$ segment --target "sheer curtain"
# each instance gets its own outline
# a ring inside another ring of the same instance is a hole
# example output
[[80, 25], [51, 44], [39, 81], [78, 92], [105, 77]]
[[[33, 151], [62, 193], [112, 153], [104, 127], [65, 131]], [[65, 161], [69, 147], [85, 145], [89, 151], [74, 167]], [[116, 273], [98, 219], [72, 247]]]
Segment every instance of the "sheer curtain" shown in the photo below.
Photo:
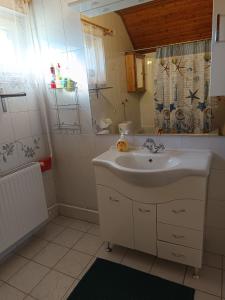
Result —
[[213, 113], [216, 106], [215, 100], [209, 97], [211, 59], [211, 40], [174, 45], [157, 49], [156, 55], [155, 78], [155, 123], [156, 127], [164, 132], [168, 133], [172, 132], [177, 133], [209, 133], [213, 128]]
[[90, 89], [91, 88], [100, 87], [106, 85], [106, 74], [105, 59], [105, 55], [103, 39], [103, 31], [99, 28], [90, 24], [84, 23], [83, 22], [84, 40], [85, 46], [86, 62], [88, 77], [88, 81]]
[[[38, 153], [45, 155], [45, 150], [50, 150], [51, 154], [51, 144], [46, 113], [45, 100], [45, 87], [42, 74], [39, 51], [38, 46], [38, 41], [36, 33], [30, 5], [28, 0], [10, 0], [5, 2], [5, 6], [0, 5], [0, 94], [15, 94], [23, 92], [28, 96], [17, 98], [15, 97], [6, 99], [6, 105], [8, 113], [4, 113], [0, 103], [0, 120], [2, 126], [4, 120], [7, 118], [12, 121], [12, 117], [8, 118], [8, 114], [12, 112], [25, 112], [24, 115], [30, 116], [28, 105], [36, 105], [33, 109], [37, 111], [36, 116], [40, 113], [40, 117], [43, 116], [45, 121], [42, 131], [40, 129], [38, 135], [42, 138], [43, 132], [47, 132], [48, 138], [48, 145], [47, 149], [45, 143], [37, 137], [31, 130], [33, 120], [28, 118], [26, 124], [23, 121], [23, 125], [31, 128], [25, 132], [25, 130], [20, 134], [13, 132], [11, 137], [8, 137], [7, 144], [2, 144], [0, 150], [0, 162], [10, 163], [11, 157], [15, 157], [16, 149], [23, 154], [24, 158], [20, 161], [15, 160], [9, 167], [13, 167], [18, 164], [25, 163], [30, 160], [39, 159]], [[22, 122], [20, 113], [20, 120], [18, 115], [18, 122]], [[28, 131], [31, 135], [28, 137]], [[6, 147], [9, 151], [5, 151]], [[3, 168], [2, 164], [0, 170]], [[28, 138], [30, 139], [28, 144]]]

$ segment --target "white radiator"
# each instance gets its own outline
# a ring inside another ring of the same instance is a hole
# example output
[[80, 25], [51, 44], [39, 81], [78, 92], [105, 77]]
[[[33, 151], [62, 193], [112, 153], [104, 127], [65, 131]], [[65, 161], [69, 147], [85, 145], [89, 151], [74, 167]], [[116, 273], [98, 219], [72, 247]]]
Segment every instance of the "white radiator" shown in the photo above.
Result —
[[42, 223], [48, 218], [48, 213], [47, 209], [44, 189], [40, 167], [39, 163], [35, 163], [30, 165], [30, 166], [0, 178], [0, 254], [9, 248]]

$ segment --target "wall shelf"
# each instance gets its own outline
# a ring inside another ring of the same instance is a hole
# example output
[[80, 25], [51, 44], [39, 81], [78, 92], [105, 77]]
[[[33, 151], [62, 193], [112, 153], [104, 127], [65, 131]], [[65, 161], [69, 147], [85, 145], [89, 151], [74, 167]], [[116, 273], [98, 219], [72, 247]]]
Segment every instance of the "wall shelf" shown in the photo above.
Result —
[[[53, 106], [53, 109], [56, 110], [56, 119], [57, 119], [56, 123], [53, 127], [54, 130], [62, 131], [62, 130], [66, 132], [70, 131], [73, 134], [81, 134], [81, 128], [80, 115], [79, 108], [80, 110], [79, 98], [78, 87], [76, 86], [74, 90], [75, 91], [68, 92], [73, 94], [72, 101], [74, 102], [68, 103], [61, 103], [61, 99], [63, 90], [61, 88], [60, 90], [60, 94], [59, 94], [57, 89], [54, 89], [55, 103]], [[72, 116], [70, 112], [70, 110], [72, 112]], [[71, 119], [71, 115], [72, 117], [72, 122]]]

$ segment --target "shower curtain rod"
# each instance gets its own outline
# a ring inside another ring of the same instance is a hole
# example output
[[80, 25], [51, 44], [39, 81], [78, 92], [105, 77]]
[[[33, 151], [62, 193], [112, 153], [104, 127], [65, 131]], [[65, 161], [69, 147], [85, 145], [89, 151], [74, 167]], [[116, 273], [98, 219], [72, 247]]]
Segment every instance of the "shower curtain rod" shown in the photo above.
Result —
[[141, 48], [139, 49], [129, 50], [122, 53], [133, 52], [137, 52], [144, 51], [152, 49], [162, 48], [165, 47], [178, 45], [191, 43], [204, 41], [211, 40], [211, 38], [204, 38], [206, 39], [201, 39], [189, 41], [184, 42], [176, 43], [171, 44], [163, 45], [154, 46], [146, 48]]
[[107, 35], [111, 35], [113, 34], [113, 30], [107, 28], [103, 26], [97, 24], [93, 22], [83, 18], [81, 18], [81, 21], [84, 23], [86, 23], [94, 26], [101, 29], [102, 31], [103, 29], [104, 34]]

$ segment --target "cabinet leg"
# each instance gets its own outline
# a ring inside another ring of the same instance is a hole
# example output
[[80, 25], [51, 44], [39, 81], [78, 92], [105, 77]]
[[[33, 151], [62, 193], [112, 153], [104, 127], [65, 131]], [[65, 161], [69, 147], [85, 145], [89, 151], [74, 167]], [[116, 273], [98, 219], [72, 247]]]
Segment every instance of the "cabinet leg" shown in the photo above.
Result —
[[112, 252], [112, 248], [111, 247], [110, 242], [107, 242], [107, 245], [106, 252]]
[[198, 268], [194, 268], [193, 279], [199, 279], [200, 277], [200, 269]]

